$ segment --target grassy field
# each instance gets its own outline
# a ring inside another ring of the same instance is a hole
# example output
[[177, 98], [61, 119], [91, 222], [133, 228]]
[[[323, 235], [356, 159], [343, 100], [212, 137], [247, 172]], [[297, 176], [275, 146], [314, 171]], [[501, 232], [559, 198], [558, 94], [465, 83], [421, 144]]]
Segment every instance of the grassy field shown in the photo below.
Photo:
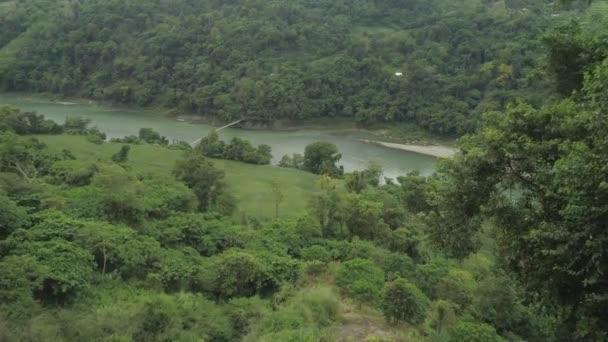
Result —
[[[274, 202], [271, 190], [271, 182], [277, 182], [284, 193], [284, 200], [280, 207], [280, 216], [284, 217], [297, 215], [304, 212], [311, 196], [316, 190], [316, 176], [312, 174], [298, 170], [281, 168], [274, 166], [260, 166], [224, 160], [213, 160], [214, 164], [226, 172], [226, 180], [238, 202], [235, 217], [240, 217], [242, 213], [260, 219], [266, 219], [274, 217]], [[59, 136], [38, 136], [40, 140], [45, 142], [51, 150], [59, 152], [64, 149], [70, 150], [78, 160], [95, 161], [99, 160], [109, 162], [112, 155], [120, 149], [121, 144], [109, 143], [98, 145], [89, 142], [82, 136], [57, 135]], [[143, 173], [156, 173], [171, 174], [175, 161], [181, 157], [182, 152], [157, 146], [145, 145], [132, 145], [129, 160], [126, 164], [134, 170]]]

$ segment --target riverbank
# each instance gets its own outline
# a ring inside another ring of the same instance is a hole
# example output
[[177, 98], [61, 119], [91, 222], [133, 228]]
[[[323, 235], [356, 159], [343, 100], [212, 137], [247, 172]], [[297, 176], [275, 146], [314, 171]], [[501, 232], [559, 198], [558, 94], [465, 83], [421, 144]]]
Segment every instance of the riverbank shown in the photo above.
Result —
[[418, 145], [408, 144], [392, 143], [373, 140], [360, 139], [360, 141], [368, 144], [372, 144], [394, 149], [421, 154], [438, 158], [449, 158], [453, 156], [458, 153], [458, 149], [450, 147], [445, 146], [429, 145]]
[[[259, 120], [247, 120], [231, 127], [251, 131], [266, 131], [285, 132], [308, 131], [322, 131], [335, 136], [355, 140], [366, 140], [408, 145], [423, 146], [429, 145], [450, 146], [455, 144], [455, 137], [438, 136], [409, 123], [378, 123], [370, 126], [362, 127], [354, 118], [338, 117], [322, 117], [318, 118], [296, 119], [276, 119], [271, 122]], [[215, 127], [220, 127], [228, 123], [215, 116], [187, 113], [156, 106], [140, 106], [117, 104], [106, 101], [80, 97], [64, 96], [48, 93], [17, 93], [0, 93], [0, 105], [3, 96], [12, 97], [20, 101], [35, 104], [59, 105], [67, 108], [82, 106], [89, 106], [96, 107], [104, 111], [134, 113], [150, 118], [154, 116], [162, 116], [173, 121], [194, 124], [200, 124]], [[407, 149], [400, 149], [404, 151], [410, 151]]]
[[[371, 161], [383, 165], [384, 176], [394, 178], [412, 171], [418, 171], [425, 176], [433, 173], [435, 158], [421, 154], [386, 148], [382, 146], [363, 143], [359, 139], [418, 144], [412, 141], [403, 142], [390, 139], [393, 135], [388, 132], [384, 135], [373, 135], [365, 133], [359, 129], [352, 129], [357, 126], [355, 120], [331, 119], [327, 118], [316, 123], [320, 129], [311, 129], [279, 130], [239, 129], [228, 128], [220, 131], [221, 140], [228, 141], [236, 137], [250, 141], [254, 145], [266, 144], [272, 147], [273, 163], [278, 163], [283, 155], [302, 154], [307, 146], [318, 141], [328, 141], [335, 144], [342, 155], [340, 162], [347, 172], [366, 169]], [[115, 138], [138, 134], [139, 129], [144, 127], [153, 129], [171, 141], [193, 141], [207, 135], [209, 131], [221, 126], [210, 126], [206, 124], [191, 124], [185, 120], [181, 121], [168, 115], [167, 110], [105, 105], [98, 102], [65, 98], [58, 99], [48, 98], [40, 98], [34, 95], [0, 93], [0, 105], [10, 105], [26, 111], [37, 112], [57, 122], [64, 122], [67, 117], [80, 117], [91, 121], [91, 126], [96, 126], [110, 138]], [[78, 104], [66, 105], [57, 102], [72, 102]], [[374, 127], [375, 132], [380, 132], [380, 127]], [[445, 145], [439, 142], [432, 145]]]
[[[404, 151], [416, 152], [424, 155], [441, 157], [454, 154], [446, 151], [456, 144], [456, 139], [452, 137], [439, 136], [433, 135], [419, 128], [406, 123], [396, 123], [389, 125], [377, 125], [370, 127], [362, 127], [351, 118], [333, 118], [285, 119], [278, 119], [271, 122], [265, 121], [246, 120], [230, 127], [232, 128], [255, 131], [293, 132], [310, 130], [315, 131], [324, 131], [334, 136], [365, 142], [374, 142], [383, 143], [387, 147]], [[226, 122], [218, 119], [217, 117], [186, 114], [173, 114], [167, 115], [178, 122], [186, 122], [192, 124], [202, 124], [217, 127], [224, 126]], [[427, 152], [427, 146], [437, 146], [439, 150], [432, 149]]]

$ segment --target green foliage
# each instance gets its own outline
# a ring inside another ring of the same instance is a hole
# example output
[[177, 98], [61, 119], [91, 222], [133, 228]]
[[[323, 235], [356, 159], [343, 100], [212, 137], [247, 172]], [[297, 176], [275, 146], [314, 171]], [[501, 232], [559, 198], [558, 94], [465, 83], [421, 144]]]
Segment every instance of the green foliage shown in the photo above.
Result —
[[139, 326], [132, 336], [133, 341], [154, 341], [206, 339], [213, 340], [227, 340], [233, 335], [229, 319], [215, 304], [199, 296], [190, 294], [180, 294], [176, 299], [165, 296], [157, 296], [144, 305], [138, 315]]
[[417, 171], [409, 173], [405, 176], [398, 177], [397, 180], [400, 185], [400, 192], [399, 197], [404, 206], [411, 212], [416, 213], [427, 211], [431, 208], [429, 203], [430, 199], [429, 197], [432, 184], [428, 181], [426, 177], [421, 176]]
[[233, 160], [251, 164], [265, 165], [270, 164], [272, 157], [270, 146], [265, 144], [260, 145], [255, 149], [248, 140], [245, 140], [235, 137], [227, 144], [219, 138], [218, 132], [212, 129], [207, 136], [202, 138], [197, 148], [205, 157], [223, 159]]
[[201, 152], [205, 156], [212, 158], [223, 158], [225, 150], [226, 147], [224, 141], [219, 139], [219, 135], [216, 130], [211, 130], [206, 137], [203, 137], [197, 147]]
[[376, 240], [380, 240], [389, 234], [389, 229], [382, 219], [382, 204], [377, 202], [367, 200], [360, 195], [354, 194], [350, 194], [345, 197], [344, 211], [345, 223], [351, 234], [363, 239]]
[[527, 307], [522, 304], [521, 296], [514, 281], [505, 276], [499, 276], [495, 277], [489, 277], [480, 282], [475, 293], [474, 310], [475, 314], [480, 321], [490, 324], [495, 327], [498, 332], [504, 335], [509, 332], [521, 336], [525, 336], [531, 340], [547, 340], [552, 338], [550, 324], [547, 317], [536, 312], [534, 307]]
[[226, 185], [224, 181], [224, 172], [214, 167], [214, 165], [200, 156], [192, 153], [187, 153], [182, 160], [176, 162], [173, 172], [175, 176], [193, 190], [199, 200], [199, 210], [206, 211], [214, 209], [224, 213], [228, 213], [232, 211], [234, 207], [233, 200], [227, 197], [228, 196], [225, 192]]
[[127, 162], [130, 149], [130, 145], [123, 145], [119, 151], [116, 154], [112, 155], [112, 161], [113, 161], [117, 163], [122, 163]]
[[369, 166], [366, 170], [360, 171], [355, 171], [350, 174], [346, 175], [345, 180], [345, 186], [348, 191], [353, 192], [359, 194], [365, 190], [368, 186], [377, 187], [380, 182], [380, 178], [382, 174], [382, 167], [376, 163], [371, 162]]
[[36, 139], [32, 138], [20, 137], [11, 133], [0, 133], [0, 171], [13, 172], [17, 174], [30, 183], [46, 173], [54, 159], [48, 152], [45, 145]]
[[77, 292], [87, 287], [93, 271], [93, 258], [89, 251], [85, 250], [70, 242], [59, 239], [47, 241], [34, 241], [18, 244], [11, 252], [12, 255], [32, 256], [40, 266], [42, 273], [36, 276], [41, 278], [42, 285], [34, 291], [35, 297], [44, 302], [52, 302], [61, 303], [71, 299], [75, 296]]
[[21, 226], [26, 223], [27, 215], [25, 209], [20, 207], [13, 201], [0, 191], [0, 239], [6, 238], [10, 233]]
[[458, 321], [450, 330], [449, 336], [449, 341], [457, 342], [458, 341], [485, 342], [500, 342], [505, 340], [500, 337], [492, 326], [486, 324], [462, 321]]
[[141, 224], [145, 216], [145, 210], [143, 201], [144, 189], [143, 185], [133, 175], [129, 174], [117, 166], [112, 168], [108, 168], [105, 172], [98, 174], [95, 178], [92, 185], [100, 190], [102, 196], [101, 200], [104, 214], [110, 221], [117, 222], [125, 222], [129, 224], [136, 225]]
[[353, 259], [343, 263], [336, 274], [336, 285], [343, 291], [354, 299], [359, 302], [376, 304], [380, 302], [382, 290], [384, 286], [384, 272], [371, 261], [363, 259]]
[[[275, 217], [275, 208], [269, 186], [273, 182], [279, 184], [285, 196], [280, 208], [281, 214], [286, 217], [291, 216], [298, 216], [304, 214], [308, 201], [316, 191], [315, 184], [318, 177], [310, 173], [267, 166], [260, 166], [225, 160], [212, 160], [215, 167], [221, 169], [225, 172], [225, 181], [229, 188], [230, 195], [235, 195], [232, 202], [223, 196], [223, 204], [231, 204], [237, 208], [239, 218], [245, 216], [252, 220], [264, 220]], [[153, 178], [157, 176], [171, 176], [175, 162], [182, 157], [182, 150], [176, 150], [156, 145], [138, 144], [132, 146], [128, 162], [123, 165], [128, 168], [127, 172], [131, 172], [147, 178]], [[78, 160], [90, 163], [95, 163], [101, 168], [106, 165], [99, 161], [97, 157], [102, 157], [107, 162], [118, 147], [112, 143], [97, 145], [87, 143], [82, 137], [76, 136], [60, 135], [40, 137], [53, 153], [61, 153], [68, 148]], [[77, 206], [86, 212], [84, 202], [95, 202], [97, 199], [82, 195], [79, 199], [66, 198], [66, 203], [70, 202], [70, 207]], [[19, 184], [31, 186], [20, 180]], [[68, 191], [77, 191], [71, 187]]]
[[85, 131], [90, 124], [91, 120], [87, 118], [77, 117], [67, 117], [64, 123], [64, 127], [67, 133], [77, 134], [81, 132]]
[[89, 185], [95, 175], [99, 170], [96, 164], [82, 162], [75, 160], [62, 160], [53, 163], [49, 172], [54, 182], [60, 183], [64, 183], [71, 186], [82, 186]]
[[138, 136], [139, 140], [149, 144], [155, 144], [166, 145], [168, 144], [168, 140], [163, 136], [162, 136], [157, 132], [151, 128], [140, 128]]
[[220, 301], [235, 297], [252, 296], [258, 292], [264, 284], [263, 283], [267, 278], [266, 269], [262, 263], [254, 256], [246, 252], [236, 250], [232, 250], [224, 253], [215, 259], [215, 263], [216, 277], [214, 281], [215, 293], [217, 297]]
[[[44, 0], [24, 2], [4, 1], [0, 18], [1, 48], [0, 88], [11, 91], [42, 91], [65, 95], [79, 95], [114, 102], [143, 105], [157, 104], [170, 108], [217, 117], [222, 120], [236, 120], [244, 117], [263, 122], [285, 119], [345, 117], [366, 124], [390, 122], [413, 122], [436, 133], [457, 134], [470, 130], [476, 115], [486, 109], [497, 109], [517, 95], [542, 100], [547, 92], [541, 79], [526, 77], [543, 63], [538, 61], [543, 52], [538, 35], [549, 23], [554, 10], [548, 3], [528, 0], [491, 3], [473, 0], [459, 5], [446, 0], [399, 2], [360, 2], [345, 4], [328, 1], [314, 2], [299, 0], [291, 3], [192, 1], [179, 0], [175, 3], [130, 1], [119, 5], [97, 2], [51, 4]], [[483, 67], [491, 62], [496, 68]]]
[[275, 340], [287, 341], [318, 340], [321, 329], [328, 326], [334, 322], [339, 318], [339, 303], [335, 293], [326, 287], [318, 287], [299, 291], [276, 310], [262, 319], [256, 326], [252, 333], [245, 338], [246, 341], [277, 341]]
[[234, 298], [229, 301], [226, 306], [226, 314], [229, 318], [234, 332], [234, 336], [238, 337], [246, 335], [250, 332], [251, 326], [260, 321], [265, 316], [269, 314], [270, 310], [268, 302], [257, 297], [252, 297], [248, 298]]
[[295, 153], [291, 155], [293, 156], [285, 155], [283, 156], [278, 165], [281, 167], [293, 168], [298, 169], [304, 169], [304, 158], [303, 154]]
[[319, 222], [309, 215], [304, 215], [297, 219], [296, 227], [296, 231], [300, 237], [301, 241], [306, 245], [311, 245], [316, 240], [322, 236], [322, 230]]
[[394, 252], [407, 254], [409, 256], [413, 259], [419, 259], [421, 253], [419, 250], [419, 245], [422, 239], [416, 232], [410, 229], [406, 228], [399, 228], [390, 232], [390, 234], [387, 238], [388, 242], [386, 247], [390, 250]]
[[457, 309], [455, 304], [448, 301], [443, 300], [433, 301], [430, 308], [429, 308], [425, 322], [426, 326], [433, 330], [435, 332], [441, 335], [447, 332], [454, 324], [457, 320], [456, 309]]
[[303, 249], [300, 252], [302, 260], [315, 261], [319, 261], [327, 263], [333, 260], [331, 253], [327, 249], [322, 246], [318, 245], [314, 245]]
[[213, 129], [206, 137], [202, 138], [197, 148], [204, 156], [212, 158], [220, 158], [248, 163], [252, 164], [265, 165], [269, 164], [272, 158], [271, 147], [265, 144], [260, 145], [256, 148], [253, 147], [249, 141], [235, 137], [227, 144], [220, 140], [218, 133]]
[[71, 135], [78, 135], [85, 136], [88, 141], [95, 144], [102, 144], [106, 139], [106, 134], [102, 132], [96, 127], [88, 127], [92, 120], [78, 117], [67, 117], [63, 126], [64, 132]]
[[156, 239], [164, 246], [170, 248], [181, 246], [187, 246], [194, 249], [203, 256], [209, 256], [218, 254], [230, 248], [243, 247], [247, 238], [246, 232], [226, 220], [222, 220], [210, 215], [195, 213], [175, 213], [166, 219], [155, 223], [146, 227], [146, 233], [152, 236]]
[[409, 322], [413, 324], [418, 324], [422, 322], [426, 316], [430, 301], [415, 285], [402, 278], [399, 278], [387, 283], [383, 291], [382, 310], [386, 318], [391, 322], [398, 322], [402, 321]]
[[306, 146], [305, 151], [303, 165], [303, 169], [313, 173], [332, 176], [341, 176], [343, 173], [343, 168], [336, 165], [337, 162], [341, 159], [342, 155], [338, 153], [338, 149], [333, 143], [327, 142], [316, 142]]
[[343, 205], [343, 200], [339, 193], [336, 180], [328, 176], [324, 175], [318, 179], [318, 186], [321, 190], [315, 197], [311, 198], [309, 206], [311, 214], [314, 217], [321, 229], [323, 237], [344, 237], [347, 235], [344, 230]]
[[437, 298], [448, 300], [458, 305], [459, 309], [463, 310], [471, 304], [474, 297], [474, 292], [476, 289], [476, 284], [472, 275], [464, 270], [453, 269], [448, 272], [448, 274], [440, 279], [435, 288], [435, 294]]
[[[483, 129], [476, 135], [469, 138], [464, 146], [465, 154], [456, 160], [449, 174], [451, 183], [466, 185], [448, 190], [462, 199], [461, 204], [453, 206], [455, 215], [462, 218], [474, 217], [462, 222], [466, 226], [475, 226], [475, 216], [479, 220], [482, 204], [485, 216], [493, 218], [500, 229], [498, 244], [502, 247], [506, 263], [532, 293], [545, 292], [544, 299], [568, 305], [605, 292], [606, 288], [597, 282], [603, 273], [600, 260], [604, 254], [598, 243], [604, 239], [596, 233], [603, 230], [605, 207], [599, 204], [605, 195], [601, 170], [606, 154], [596, 149], [603, 144], [604, 120], [597, 117], [605, 114], [599, 110], [593, 114], [569, 101], [554, 105], [537, 110], [523, 104], [513, 106], [504, 114], [493, 113], [488, 115]], [[584, 301], [587, 313], [594, 318], [595, 305], [604, 305], [599, 301]], [[582, 317], [586, 314], [571, 312], [572, 317]], [[593, 265], [597, 266], [580, 268], [574, 265]], [[470, 197], [473, 192], [477, 194], [476, 198]]]
[[39, 290], [43, 285], [43, 275], [46, 270], [33, 256], [27, 255], [22, 256], [7, 256], [0, 260], [0, 267], [3, 275], [0, 279], [0, 307], [5, 314], [10, 317], [24, 318], [32, 314], [38, 305], [32, 295], [33, 292]]
[[585, 75], [591, 72], [608, 57], [608, 45], [604, 42], [608, 35], [606, 27], [608, 23], [607, 6], [602, 0], [591, 5], [582, 15], [561, 22], [544, 35], [543, 42], [549, 49], [548, 60], [549, 68], [554, 78], [557, 90], [563, 95], [568, 96], [574, 91], [580, 91], [584, 86]]
[[425, 263], [417, 266], [417, 270], [416, 278], [414, 282], [429, 298], [436, 299], [435, 289], [440, 280], [447, 275], [450, 269], [453, 265], [448, 259], [437, 257], [429, 260]]
[[18, 109], [6, 106], [0, 106], [0, 132], [6, 132], [6, 131], [21, 135], [30, 134], [58, 134], [62, 133], [64, 128], [51, 120], [45, 119], [45, 117], [34, 112], [22, 112]]

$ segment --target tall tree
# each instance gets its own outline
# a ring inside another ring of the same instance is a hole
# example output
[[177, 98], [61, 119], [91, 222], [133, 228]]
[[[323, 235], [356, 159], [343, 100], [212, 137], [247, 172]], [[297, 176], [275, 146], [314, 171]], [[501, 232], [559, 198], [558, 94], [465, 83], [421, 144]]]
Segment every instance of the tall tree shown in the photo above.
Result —
[[31, 183], [46, 172], [53, 159], [46, 149], [46, 145], [33, 138], [23, 138], [10, 133], [0, 134], [0, 170], [17, 173], [27, 181]]
[[324, 174], [332, 176], [343, 174], [343, 169], [337, 166], [336, 163], [340, 160], [342, 156], [338, 151], [337, 147], [334, 143], [320, 141], [306, 146], [304, 156], [304, 162], [303, 166], [305, 170], [318, 174]]
[[220, 199], [225, 195], [226, 185], [224, 181], [224, 172], [216, 168], [212, 163], [196, 153], [187, 153], [184, 158], [176, 162], [173, 172], [175, 176], [193, 190], [199, 200], [199, 209], [203, 211], [210, 210], [220, 203]]

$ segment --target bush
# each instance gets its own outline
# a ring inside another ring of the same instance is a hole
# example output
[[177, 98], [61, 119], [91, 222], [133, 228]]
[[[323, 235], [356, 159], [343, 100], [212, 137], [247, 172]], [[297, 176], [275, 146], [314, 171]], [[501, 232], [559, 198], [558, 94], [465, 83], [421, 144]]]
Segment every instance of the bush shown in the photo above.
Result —
[[211, 130], [207, 136], [202, 138], [199, 144], [196, 148], [205, 156], [211, 158], [223, 158], [225, 151], [226, 146], [224, 142], [220, 140], [217, 131]]
[[118, 163], [123, 163], [127, 161], [130, 150], [130, 146], [128, 145], [123, 145], [119, 151], [110, 158], [115, 162]]
[[302, 249], [300, 253], [303, 260], [311, 261], [315, 260], [317, 261], [321, 261], [326, 263], [332, 261], [332, 257], [330, 252], [322, 246], [318, 245], [314, 245], [307, 248]]
[[42, 280], [42, 285], [35, 290], [35, 297], [39, 300], [45, 303], [56, 303], [61, 304], [73, 299], [78, 291], [83, 289], [88, 286], [94, 267], [93, 256], [89, 251], [82, 248], [71, 242], [60, 239], [54, 239], [47, 241], [36, 241], [20, 243], [11, 253], [25, 256], [30, 255], [35, 258], [38, 263], [38, 268], [41, 272], [41, 274], [34, 275]]
[[92, 134], [93, 135], [88, 135], [86, 136], [86, 140], [91, 143], [99, 145], [103, 143], [105, 139], [101, 136], [100, 135]]
[[84, 186], [90, 184], [93, 178], [98, 171], [97, 165], [92, 163], [85, 163], [74, 160], [62, 160], [64, 161], [59, 161], [53, 164], [50, 171], [53, 183], [64, 183], [73, 186]]
[[7, 106], [0, 106], [0, 131], [9, 131], [20, 135], [33, 134], [61, 134], [64, 128], [51, 120], [45, 119], [44, 115], [40, 115], [33, 112], [22, 112], [18, 109]]
[[227, 303], [225, 311], [231, 322], [232, 328], [234, 332], [234, 338], [237, 338], [247, 334], [250, 329], [250, 325], [257, 322], [270, 312], [270, 310], [268, 302], [263, 300], [258, 297], [252, 297], [250, 298], [236, 298], [231, 300]]
[[168, 145], [168, 140], [163, 136], [162, 136], [157, 132], [151, 128], [141, 128], [139, 131], [139, 138], [140, 140], [149, 144], [153, 144]]
[[435, 291], [436, 286], [440, 279], [447, 275], [452, 264], [448, 259], [442, 258], [433, 258], [426, 263], [417, 266], [416, 271], [416, 278], [412, 280], [429, 298], [434, 299], [436, 298]]
[[137, 316], [139, 323], [133, 335], [133, 341], [193, 341], [197, 340], [212, 341], [227, 341], [233, 335], [228, 317], [224, 313], [217, 305], [199, 296], [191, 294], [179, 294], [174, 296], [157, 295], [144, 304]]
[[460, 310], [463, 310], [472, 303], [476, 286], [475, 280], [469, 272], [462, 270], [455, 270], [449, 270], [449, 274], [441, 278], [436, 287], [436, 296], [442, 299], [446, 299], [451, 301], [459, 306]]
[[26, 222], [27, 218], [27, 213], [25, 209], [20, 207], [13, 201], [1, 192], [0, 193], [0, 240], [6, 237], [14, 230], [20, 227]]
[[316, 260], [305, 263], [302, 267], [302, 272], [300, 273], [304, 276], [317, 277], [325, 273], [328, 269], [328, 265], [327, 263]]
[[440, 300], [433, 302], [426, 318], [425, 323], [427, 327], [440, 334], [442, 334], [449, 330], [454, 323], [455, 323], [457, 319], [456, 312], [456, 304], [443, 300]]
[[410, 229], [404, 228], [399, 228], [391, 232], [386, 243], [388, 249], [394, 252], [400, 253], [404, 253], [408, 255], [414, 259], [418, 259], [420, 256], [419, 245], [421, 240], [416, 231]]
[[402, 321], [409, 322], [413, 324], [419, 324], [424, 320], [430, 301], [415, 285], [402, 278], [399, 278], [387, 284], [384, 289], [383, 294], [382, 311], [389, 322], [398, 322]]
[[493, 327], [487, 324], [470, 322], [460, 321], [450, 329], [449, 338], [449, 342], [461, 342], [465, 341], [470, 342], [501, 342], [506, 341], [498, 335]]
[[215, 267], [216, 271], [215, 286], [215, 294], [220, 301], [224, 299], [235, 297], [243, 297], [252, 296], [257, 293], [262, 287], [264, 282], [267, 278], [264, 265], [254, 256], [248, 253], [234, 250], [235, 251], [229, 251], [217, 257]]
[[382, 291], [385, 281], [384, 271], [378, 267], [371, 261], [363, 259], [353, 259], [343, 263], [339, 269], [336, 276], [336, 285], [348, 295], [357, 301], [376, 304], [380, 301]]
[[304, 158], [302, 154], [296, 153], [291, 156], [287, 155], [284, 155], [281, 159], [278, 164], [278, 166], [282, 167], [299, 169], [303, 169], [303, 164]]
[[133, 135], [129, 135], [122, 138], [111, 138], [110, 141], [111, 142], [119, 143], [136, 144], [140, 143], [140, 140], [138, 136]]
[[323, 174], [333, 176], [341, 176], [344, 172], [343, 168], [336, 165], [337, 162], [341, 159], [342, 155], [338, 153], [338, 149], [334, 143], [320, 141], [306, 146], [304, 155], [303, 168], [308, 171], [317, 174]]
[[[326, 287], [318, 287], [300, 291], [294, 296], [288, 299], [286, 303], [281, 306], [275, 311], [261, 320], [247, 340], [264, 341], [317, 341], [320, 329], [331, 325], [339, 318], [339, 301], [336, 294]], [[305, 336], [317, 336], [317, 338], [309, 339]], [[296, 331], [305, 335], [296, 335]]]

